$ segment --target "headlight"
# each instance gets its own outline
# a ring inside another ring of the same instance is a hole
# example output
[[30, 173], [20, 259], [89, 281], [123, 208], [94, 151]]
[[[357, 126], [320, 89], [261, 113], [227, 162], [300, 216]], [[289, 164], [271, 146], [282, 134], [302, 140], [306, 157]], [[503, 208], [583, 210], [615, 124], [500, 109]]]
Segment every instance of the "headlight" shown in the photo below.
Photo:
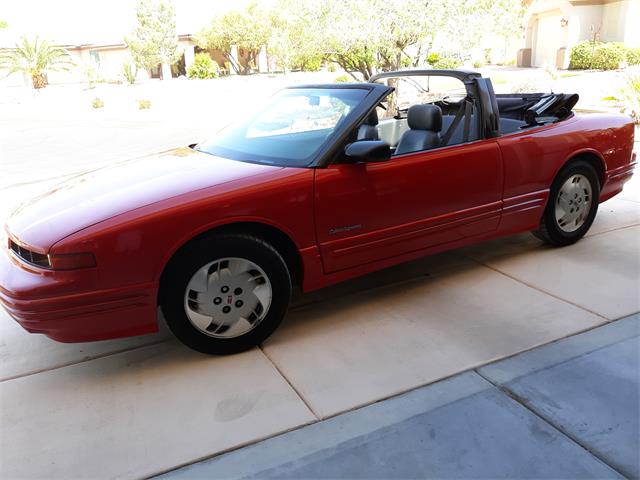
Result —
[[54, 270], [67, 270], [87, 268], [91, 268], [96, 266], [96, 261], [94, 255], [90, 253], [79, 253], [75, 254], [49, 254], [48, 256], [50, 267]]
[[10, 238], [8, 240], [8, 247], [13, 253], [17, 257], [28, 264], [47, 269], [58, 270], [69, 270], [96, 267], [96, 261], [94, 255], [90, 253], [60, 254], [47, 254], [35, 252]]

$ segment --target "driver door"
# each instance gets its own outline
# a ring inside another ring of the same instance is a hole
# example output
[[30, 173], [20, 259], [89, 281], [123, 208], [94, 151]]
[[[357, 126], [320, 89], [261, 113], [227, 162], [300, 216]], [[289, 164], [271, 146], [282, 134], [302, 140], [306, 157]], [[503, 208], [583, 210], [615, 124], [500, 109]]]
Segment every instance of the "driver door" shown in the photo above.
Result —
[[495, 139], [487, 139], [465, 144], [396, 156], [383, 163], [336, 164], [315, 171], [315, 196], [316, 232], [325, 273], [334, 272], [486, 233], [497, 229], [500, 218], [502, 198], [502, 161], [500, 151]]

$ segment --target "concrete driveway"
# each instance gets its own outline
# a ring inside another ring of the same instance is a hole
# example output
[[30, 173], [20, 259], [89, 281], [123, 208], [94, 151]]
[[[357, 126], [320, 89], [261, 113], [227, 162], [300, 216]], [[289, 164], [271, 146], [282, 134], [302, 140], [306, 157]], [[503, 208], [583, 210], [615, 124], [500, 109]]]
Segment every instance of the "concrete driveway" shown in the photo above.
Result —
[[640, 400], [640, 314], [631, 316], [476, 369], [464, 372], [399, 396], [341, 414], [306, 427], [175, 470], [159, 477], [165, 480], [192, 479], [298, 479], [331, 478], [367, 479], [452, 478], [479, 479], [640, 478], [640, 427], [637, 413]]
[[[84, 344], [61, 344], [24, 332], [4, 312], [0, 312], [0, 478], [119, 478], [144, 477], [162, 473], [416, 388], [632, 314], [640, 311], [640, 182], [637, 176], [623, 194], [602, 205], [590, 234], [575, 246], [559, 249], [545, 247], [528, 233], [416, 261], [300, 297], [278, 332], [258, 349], [225, 358], [208, 357], [186, 350], [163, 330], [158, 334], [124, 340]], [[5, 212], [22, 197], [47, 184], [31, 182], [25, 154], [25, 165], [13, 162], [18, 185], [6, 186], [0, 194], [0, 210]], [[27, 150], [36, 160], [37, 170], [63, 160], [62, 142], [52, 135], [53, 148], [46, 153], [31, 144]], [[100, 134], [94, 149], [107, 159], [108, 136]], [[20, 149], [11, 139], [1, 153], [15, 158]], [[146, 149], [144, 141], [135, 148]]]

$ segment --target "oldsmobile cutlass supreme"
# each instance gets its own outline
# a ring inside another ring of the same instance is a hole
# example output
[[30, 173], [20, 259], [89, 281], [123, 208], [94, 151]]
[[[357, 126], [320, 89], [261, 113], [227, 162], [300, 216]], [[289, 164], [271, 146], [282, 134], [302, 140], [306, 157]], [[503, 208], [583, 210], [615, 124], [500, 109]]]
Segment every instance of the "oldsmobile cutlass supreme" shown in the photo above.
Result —
[[84, 173], [17, 207], [6, 224], [7, 239], [0, 260], [0, 300], [9, 313], [27, 330], [64, 342], [91, 341], [151, 333], [158, 329], [158, 304], [175, 336], [191, 348], [214, 355], [238, 352], [262, 342], [276, 329], [287, 311], [293, 285], [306, 292], [415, 258], [514, 233], [530, 231], [551, 245], [564, 246], [578, 241], [591, 226], [600, 203], [616, 195], [631, 176], [637, 160], [632, 152], [634, 128], [629, 117], [599, 114], [575, 115], [572, 111], [577, 94], [494, 94], [491, 81], [474, 72], [425, 70], [383, 73], [367, 83], [296, 86], [282, 90], [263, 108], [202, 143]]

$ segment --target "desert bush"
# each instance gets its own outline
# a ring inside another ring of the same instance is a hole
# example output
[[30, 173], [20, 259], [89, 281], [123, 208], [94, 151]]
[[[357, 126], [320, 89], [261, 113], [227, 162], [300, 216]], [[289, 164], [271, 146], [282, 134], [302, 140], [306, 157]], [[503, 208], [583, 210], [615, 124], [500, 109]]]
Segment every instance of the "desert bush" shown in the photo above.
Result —
[[104, 106], [104, 101], [100, 98], [99, 97], [95, 97], [92, 101], [92, 107], [95, 109], [103, 108]]
[[473, 67], [476, 68], [481, 68], [483, 66], [483, 62], [479, 60], [475, 60], [473, 63]]
[[210, 57], [208, 53], [200, 52], [195, 55], [194, 61], [187, 71], [187, 76], [191, 79], [195, 78], [200, 79], [204, 79], [217, 78], [219, 71], [219, 65]]
[[621, 63], [627, 60], [627, 48], [621, 42], [611, 42], [607, 43], [588, 41], [583, 41], [571, 49], [569, 69], [586, 69], [613, 70], [619, 68]]
[[436, 63], [432, 65], [434, 69], [441, 69], [446, 70], [455, 69], [461, 66], [461, 62], [457, 59], [449, 57], [445, 57], [439, 59]]
[[337, 67], [335, 63], [333, 62], [329, 62], [327, 66], [327, 71], [331, 73], [333, 73], [337, 71]]
[[348, 76], [349, 75], [344, 74], [335, 78], [334, 82], [337, 83], [347, 83], [353, 80]]
[[634, 48], [629, 48], [627, 51], [626, 58], [628, 65], [632, 66], [636, 65], [640, 65], [640, 47], [636, 47]]
[[141, 110], [145, 109], [149, 109], [151, 108], [151, 104], [150, 100], [146, 99], [141, 99], [143, 100], [138, 100], [138, 108]]
[[126, 81], [129, 85], [133, 85], [135, 83], [137, 75], [137, 68], [133, 63], [129, 62], [124, 62], [122, 68], [123, 75]]

